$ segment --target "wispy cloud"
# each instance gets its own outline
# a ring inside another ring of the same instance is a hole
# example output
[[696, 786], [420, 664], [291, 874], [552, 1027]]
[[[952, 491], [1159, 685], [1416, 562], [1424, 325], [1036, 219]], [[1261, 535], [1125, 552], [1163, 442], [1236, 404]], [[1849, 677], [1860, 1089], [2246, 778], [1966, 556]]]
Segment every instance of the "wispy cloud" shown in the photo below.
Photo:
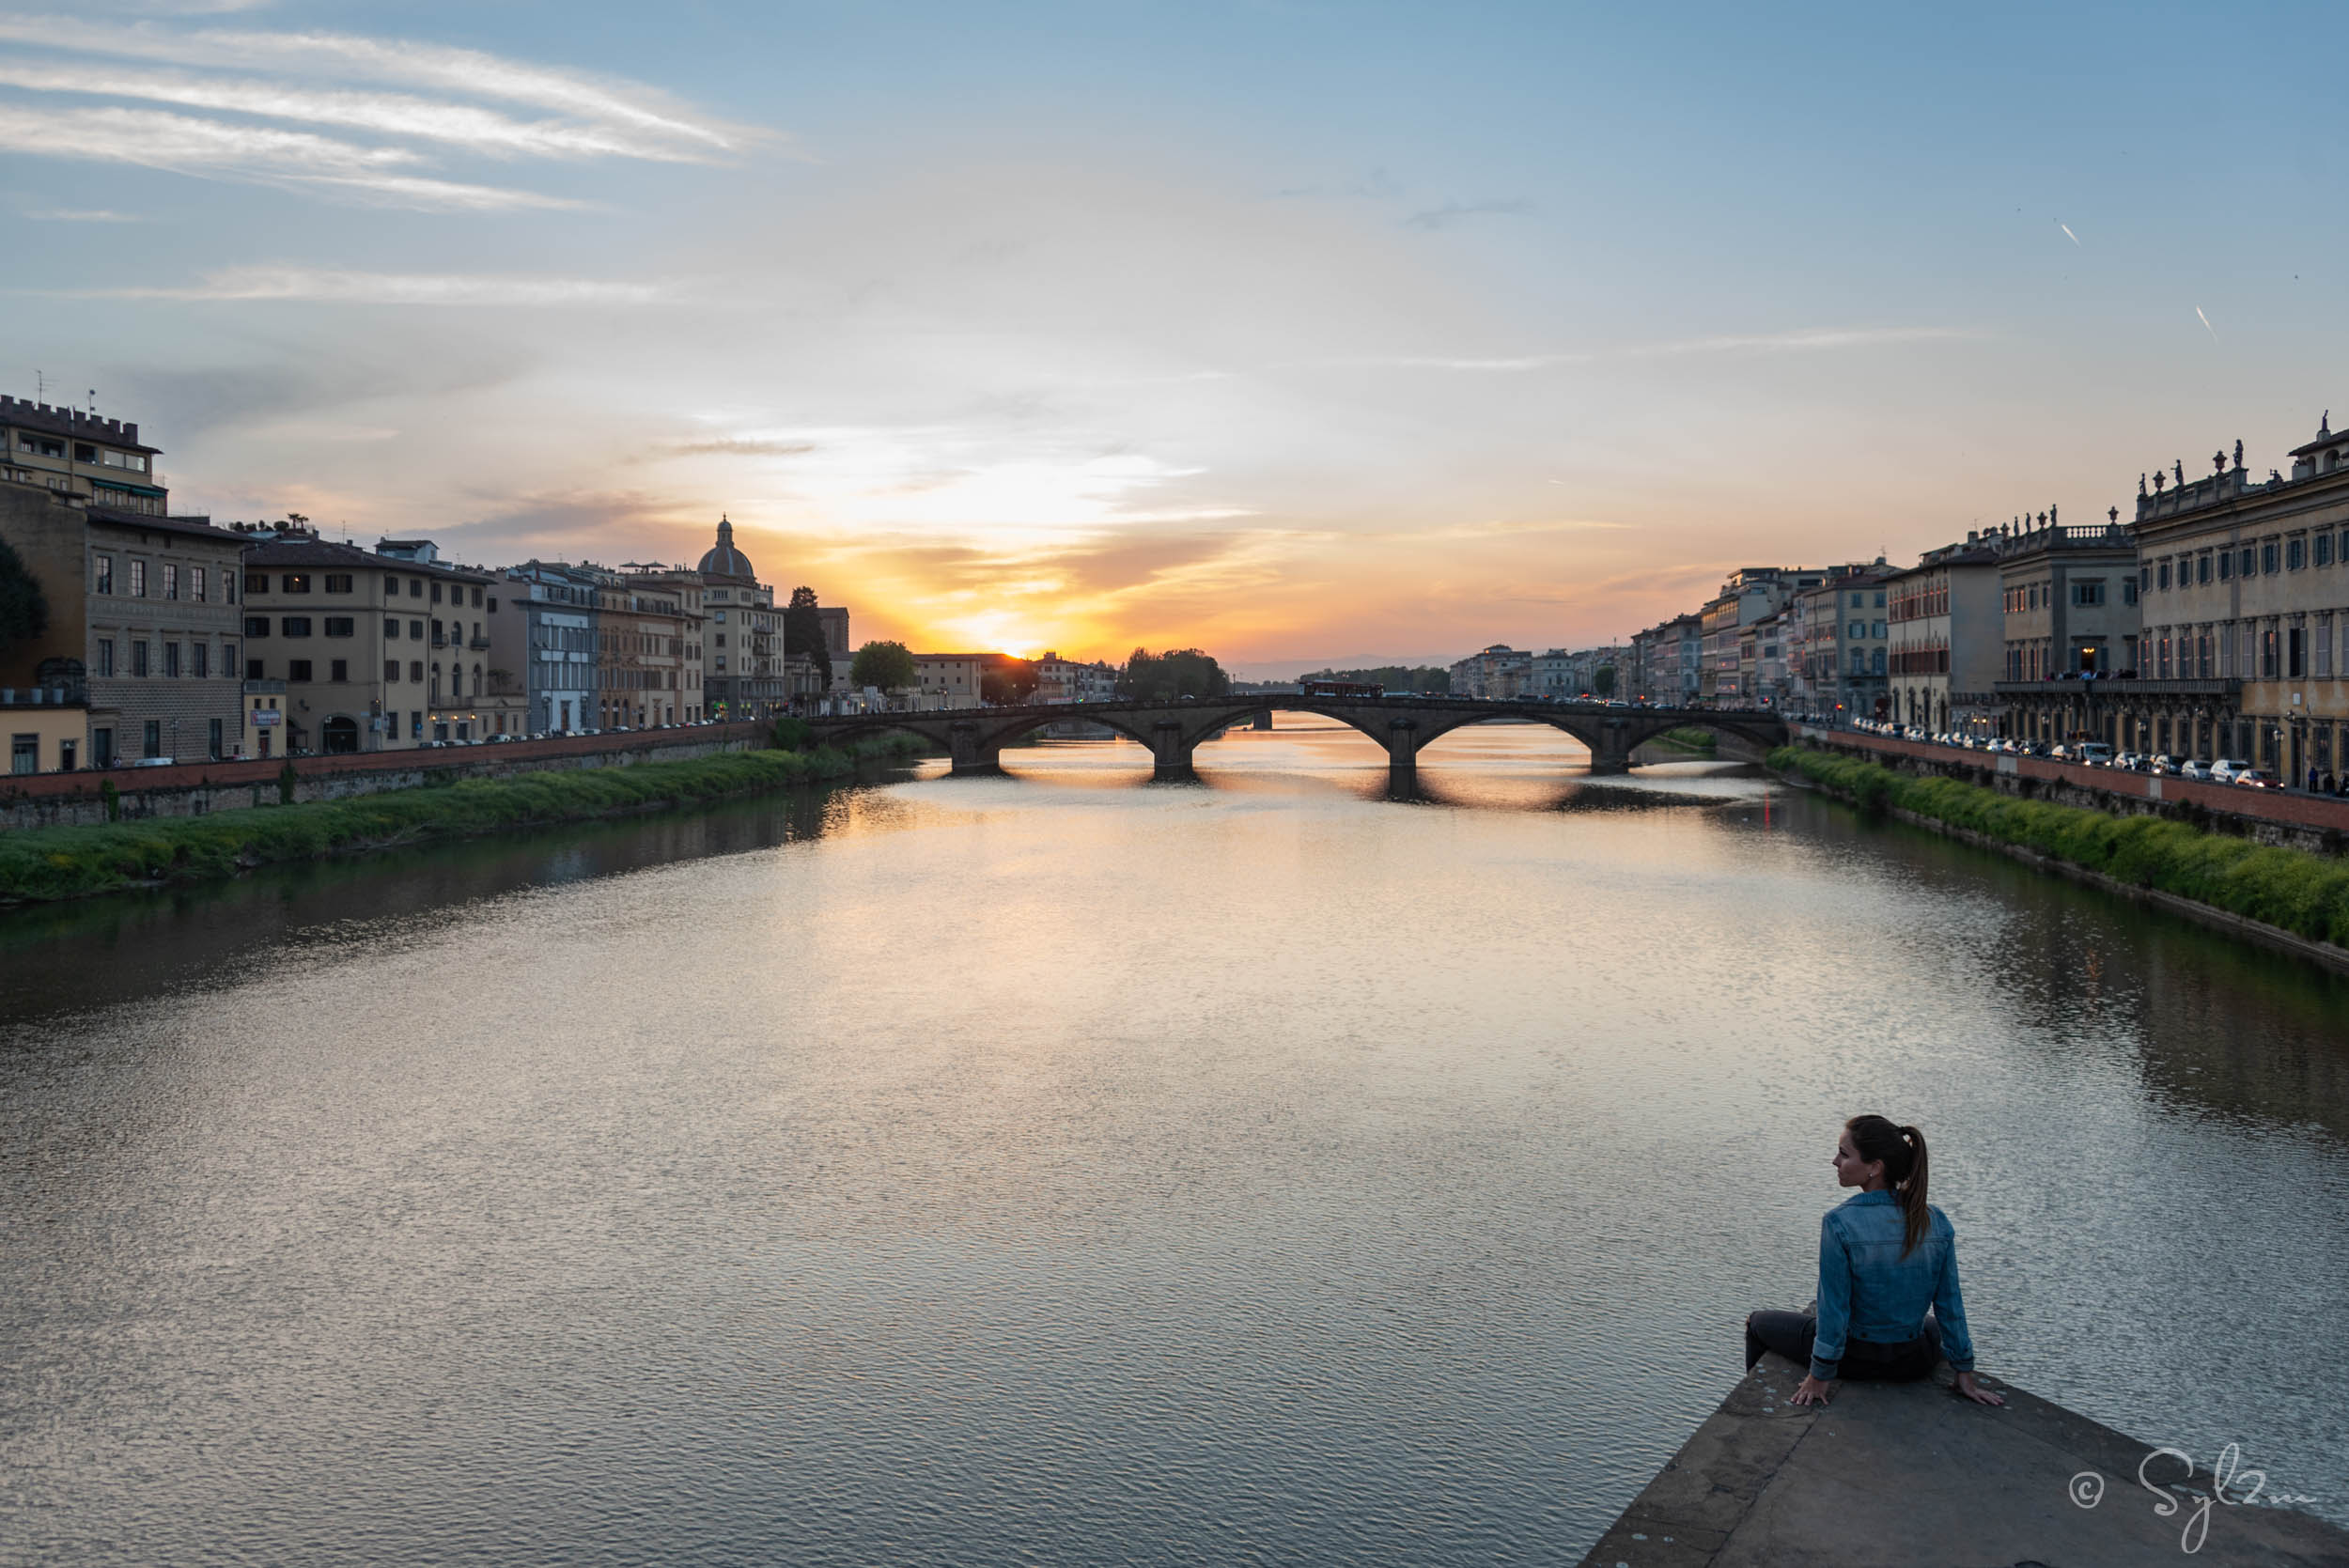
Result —
[[1967, 329], [1943, 327], [1897, 327], [1853, 329], [1814, 329], [1774, 334], [1721, 335], [1625, 346], [1600, 350], [1485, 356], [1397, 355], [1360, 357], [1313, 362], [1332, 366], [1428, 370], [1470, 373], [1518, 373], [1612, 360], [1723, 354], [1821, 351], [1921, 342], [1967, 339], [1979, 334]]
[[537, 276], [387, 273], [265, 265], [232, 268], [210, 273], [194, 285], [79, 291], [78, 297], [233, 302], [295, 302], [408, 305], [577, 306], [650, 303], [668, 296], [668, 286]]
[[1444, 229], [1476, 217], [1522, 215], [1532, 210], [1530, 203], [1517, 199], [1451, 202], [1414, 212], [1404, 220], [1405, 226], [1423, 230]]
[[582, 204], [530, 192], [449, 181], [405, 172], [423, 161], [412, 148], [360, 145], [311, 133], [138, 109], [99, 108], [40, 112], [17, 103], [0, 103], [0, 150], [106, 162], [300, 187], [361, 199], [438, 210], [578, 206]]
[[174, 70], [148, 70], [121, 66], [15, 60], [0, 61], [0, 85], [34, 91], [125, 98], [272, 118], [329, 125], [449, 144], [491, 156], [585, 157], [619, 156], [685, 162], [698, 155], [674, 142], [637, 134], [616, 127], [550, 120], [527, 123], [486, 108], [394, 93], [321, 90], [259, 79], [202, 76]]
[[33, 221], [112, 224], [132, 224], [146, 221], [141, 216], [101, 209], [82, 210], [72, 209], [37, 209], [24, 211], [23, 216]]
[[786, 441], [748, 438], [719, 438], [706, 440], [674, 442], [665, 449], [668, 454], [679, 456], [729, 456], [760, 457], [803, 456], [817, 451], [818, 445], [813, 442]]
[[[703, 114], [644, 84], [514, 60], [475, 50], [319, 31], [224, 30], [147, 22], [0, 14], [0, 43], [22, 47], [0, 65], [0, 89], [20, 95], [71, 95], [171, 105], [186, 114], [117, 105], [58, 110], [29, 96], [0, 99], [0, 151], [132, 163], [195, 176], [268, 183], [325, 196], [435, 210], [575, 207], [584, 203], [517, 189], [443, 178], [429, 170], [443, 155], [568, 161], [614, 157], [674, 163], [720, 163], [785, 139]], [[287, 127], [328, 127], [370, 138], [364, 143]], [[536, 112], [520, 116], [494, 103]]]

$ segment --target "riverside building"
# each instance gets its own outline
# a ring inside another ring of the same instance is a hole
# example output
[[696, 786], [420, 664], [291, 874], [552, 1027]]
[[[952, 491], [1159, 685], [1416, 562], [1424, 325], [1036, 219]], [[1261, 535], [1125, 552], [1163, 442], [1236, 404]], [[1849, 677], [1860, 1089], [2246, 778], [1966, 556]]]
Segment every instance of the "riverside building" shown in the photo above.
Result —
[[77, 489], [21, 479], [0, 482], [0, 532], [41, 590], [49, 611], [43, 634], [10, 647], [0, 662], [0, 724], [6, 725], [11, 772], [46, 772], [152, 759], [210, 760], [240, 755], [244, 733], [238, 678], [241, 642], [239, 559], [242, 539], [201, 519], [118, 511], [96, 502], [104, 489]]
[[2135, 733], [2125, 715], [2133, 709], [2199, 702], [2205, 694], [2190, 650], [2167, 674], [2144, 668], [2139, 639], [2137, 541], [2118, 523], [2116, 508], [2107, 525], [2063, 526], [2052, 510], [1998, 533], [2003, 638], [1999, 692], [2006, 709], [2005, 733], [2030, 739], [2094, 738], [2126, 749], [2169, 750], [2170, 725], [2160, 725], [2162, 744]]
[[2349, 627], [2349, 431], [2331, 433], [2327, 415], [2312, 440], [2292, 450], [2289, 477], [2274, 470], [2264, 484], [2250, 481], [2237, 442], [2232, 469], [2219, 452], [2211, 476], [2186, 484], [2182, 462], [2173, 468], [2177, 485], [2141, 485], [2132, 529], [2138, 544], [2142, 671], [2155, 685], [2189, 679], [2201, 688], [2189, 696], [2150, 692], [2128, 709], [2128, 722], [2154, 735], [2152, 749], [2249, 758], [2298, 784], [2310, 767], [2326, 772], [2349, 766], [2349, 683], [2342, 673]]
[[598, 617], [602, 584], [597, 575], [568, 565], [534, 560], [506, 571], [498, 610], [489, 615], [491, 670], [514, 672], [520, 678], [525, 708], [521, 725], [530, 734], [566, 733], [592, 727], [599, 692]]
[[1991, 541], [1975, 530], [1966, 539], [1925, 553], [1918, 565], [1887, 577], [1888, 693], [1892, 719], [1938, 731], [1994, 728], [1999, 715], [1998, 685], [2003, 641], [1999, 559]]

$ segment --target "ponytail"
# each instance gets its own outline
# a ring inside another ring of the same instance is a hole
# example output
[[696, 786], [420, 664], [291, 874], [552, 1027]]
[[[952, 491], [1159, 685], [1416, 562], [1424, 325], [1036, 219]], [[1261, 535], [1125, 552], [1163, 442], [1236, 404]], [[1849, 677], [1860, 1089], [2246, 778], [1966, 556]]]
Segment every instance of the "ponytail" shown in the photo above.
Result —
[[1905, 1220], [1904, 1258], [1908, 1255], [1929, 1233], [1931, 1219], [1928, 1204], [1928, 1157], [1925, 1138], [1915, 1126], [1897, 1126], [1879, 1116], [1871, 1114], [1855, 1117], [1845, 1125], [1860, 1158], [1883, 1163], [1887, 1183], [1902, 1203]]

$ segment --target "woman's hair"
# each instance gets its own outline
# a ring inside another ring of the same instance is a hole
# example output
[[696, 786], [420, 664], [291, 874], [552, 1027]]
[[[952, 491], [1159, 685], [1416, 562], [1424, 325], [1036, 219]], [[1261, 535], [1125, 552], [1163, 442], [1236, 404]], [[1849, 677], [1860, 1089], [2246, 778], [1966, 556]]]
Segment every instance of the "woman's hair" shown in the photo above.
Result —
[[1897, 1126], [1880, 1115], [1862, 1114], [1845, 1123], [1855, 1148], [1862, 1160], [1883, 1162], [1886, 1181], [1900, 1199], [1905, 1214], [1905, 1242], [1902, 1256], [1906, 1257], [1925, 1237], [1930, 1226], [1927, 1193], [1928, 1161], [1925, 1139], [1914, 1126]]

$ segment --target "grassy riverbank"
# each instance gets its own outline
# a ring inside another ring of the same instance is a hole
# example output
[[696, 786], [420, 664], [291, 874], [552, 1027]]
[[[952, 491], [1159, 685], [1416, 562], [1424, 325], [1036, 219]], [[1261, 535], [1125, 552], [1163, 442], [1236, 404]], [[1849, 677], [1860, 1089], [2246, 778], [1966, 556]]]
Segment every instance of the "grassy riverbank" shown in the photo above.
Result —
[[260, 865], [583, 820], [763, 793], [789, 786], [850, 778], [862, 760], [905, 759], [920, 748], [912, 736], [884, 734], [846, 750], [755, 751], [614, 768], [537, 771], [499, 781], [478, 780], [390, 791], [345, 800], [85, 826], [31, 829], [0, 833], [0, 902], [46, 901], [226, 876]]
[[1694, 756], [1711, 757], [1718, 753], [1718, 737], [1710, 730], [1695, 727], [1681, 727], [1667, 731], [1652, 738], [1647, 744], [1679, 751]]
[[1796, 773], [1869, 811], [1899, 810], [2037, 852], [2136, 886], [2155, 889], [2320, 941], [2349, 947], [2349, 862], [2297, 850], [2266, 846], [2152, 815], [2125, 815], [2014, 798], [1951, 779], [1909, 777], [1875, 764], [1804, 748], [1787, 747], [1772, 751], [1767, 761], [1774, 770]]

